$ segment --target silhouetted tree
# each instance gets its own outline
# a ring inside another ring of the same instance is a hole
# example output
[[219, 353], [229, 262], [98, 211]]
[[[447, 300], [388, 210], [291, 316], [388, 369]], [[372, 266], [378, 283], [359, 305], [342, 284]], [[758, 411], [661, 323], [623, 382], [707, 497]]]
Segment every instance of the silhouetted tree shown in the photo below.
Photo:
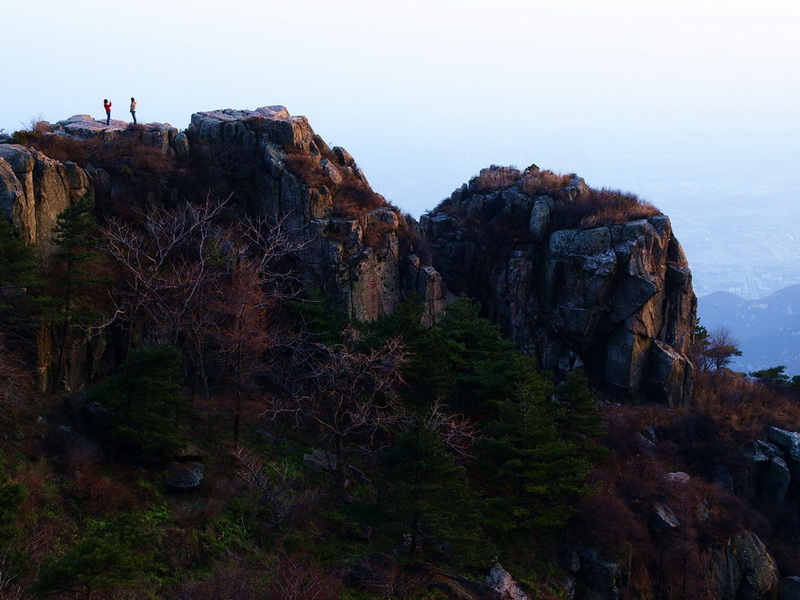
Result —
[[98, 248], [99, 243], [96, 221], [93, 213], [94, 201], [88, 196], [84, 196], [59, 214], [53, 230], [52, 242], [57, 247], [49, 263], [49, 285], [44, 296], [39, 298], [44, 320], [57, 328], [59, 341], [58, 354], [53, 380], [53, 385], [59, 385], [64, 371], [65, 352], [75, 330], [85, 329], [101, 320], [103, 313], [98, 307], [98, 294], [107, 280], [98, 267], [105, 257]]
[[709, 333], [706, 328], [699, 324], [699, 319], [696, 325], [694, 343], [692, 352], [695, 366], [703, 371], [716, 370], [726, 367], [732, 361], [733, 357], [743, 355], [738, 347], [739, 343], [733, 336], [732, 332], [726, 327], [720, 327]]
[[185, 394], [179, 377], [181, 358], [179, 351], [170, 345], [134, 351], [129, 360], [121, 365], [117, 373], [107, 378], [102, 384], [90, 389], [86, 398], [86, 405], [89, 410], [92, 430], [116, 452], [144, 462], [157, 461], [166, 458], [185, 443], [178, 426], [179, 417], [188, 400]]
[[478, 513], [474, 495], [469, 488], [464, 467], [457, 465], [453, 456], [446, 451], [438, 434], [421, 422], [416, 422], [399, 434], [394, 445], [379, 454], [382, 492], [380, 502], [384, 519], [401, 525], [400, 531], [409, 534], [405, 544], [410, 557], [417, 559], [432, 551], [436, 542], [450, 542], [457, 550], [468, 552], [478, 541]]

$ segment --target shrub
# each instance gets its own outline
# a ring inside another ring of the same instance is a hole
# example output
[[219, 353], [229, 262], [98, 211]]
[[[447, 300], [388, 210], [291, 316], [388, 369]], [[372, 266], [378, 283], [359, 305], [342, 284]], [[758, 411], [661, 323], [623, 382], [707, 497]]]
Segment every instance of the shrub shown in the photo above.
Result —
[[89, 391], [87, 401], [88, 412], [95, 434], [108, 444], [112, 450], [138, 461], [157, 461], [167, 457], [185, 443], [177, 427], [178, 416], [187, 401], [179, 380], [181, 357], [178, 350], [168, 345], [151, 349], [146, 349], [133, 353], [131, 359], [121, 366], [118, 373], [108, 378], [104, 384]]
[[640, 200], [636, 195], [616, 190], [603, 188], [599, 190], [589, 188], [575, 199], [558, 202], [553, 213], [554, 224], [558, 228], [577, 228], [586, 229], [620, 224], [663, 214], [651, 204]]
[[290, 152], [285, 155], [284, 162], [288, 170], [307, 188], [320, 190], [325, 189], [330, 192], [333, 203], [332, 216], [341, 218], [356, 219], [371, 210], [384, 207], [388, 205], [385, 199], [374, 191], [349, 168], [338, 168], [343, 181], [337, 183], [326, 173], [321, 164], [320, 158], [306, 153]]
[[575, 175], [571, 174], [560, 175], [548, 170], [543, 171], [537, 171], [528, 173], [523, 179], [521, 188], [524, 193], [531, 197], [548, 196], [555, 198], [559, 196], [564, 188], [568, 186]]
[[482, 169], [479, 174], [471, 179], [469, 183], [469, 191], [479, 194], [484, 194], [501, 189], [506, 189], [517, 183], [522, 175], [519, 170], [512, 166], [504, 167], [495, 165], [491, 165], [490, 167]]

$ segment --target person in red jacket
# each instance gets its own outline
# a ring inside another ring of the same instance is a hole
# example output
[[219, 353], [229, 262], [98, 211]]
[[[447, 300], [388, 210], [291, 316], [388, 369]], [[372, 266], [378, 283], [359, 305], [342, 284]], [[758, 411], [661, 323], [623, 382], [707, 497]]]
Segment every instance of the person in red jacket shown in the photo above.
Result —
[[107, 117], [107, 126], [110, 125], [111, 111], [112, 104], [108, 99], [104, 99], [103, 104]]

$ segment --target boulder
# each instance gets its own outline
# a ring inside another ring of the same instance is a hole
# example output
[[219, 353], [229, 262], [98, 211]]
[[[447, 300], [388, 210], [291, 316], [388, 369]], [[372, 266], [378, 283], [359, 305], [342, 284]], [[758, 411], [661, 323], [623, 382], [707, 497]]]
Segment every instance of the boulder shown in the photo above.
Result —
[[800, 577], [795, 576], [785, 577], [782, 583], [781, 588], [780, 600], [800, 600]]
[[785, 459], [800, 463], [800, 433], [784, 430], [777, 427], [770, 427], [768, 431], [767, 441], [780, 448], [786, 455]]
[[519, 586], [510, 574], [504, 569], [500, 563], [494, 563], [491, 567], [484, 581], [484, 585], [496, 590], [499, 594], [501, 600], [528, 600], [528, 596]]
[[777, 565], [761, 540], [754, 534], [748, 531], [741, 531], [731, 542], [727, 548], [715, 552], [716, 559], [713, 568], [718, 598], [734, 598], [744, 600], [760, 600], [776, 596], [780, 588], [780, 581]]
[[164, 478], [164, 482], [167, 487], [173, 490], [180, 491], [195, 489], [201, 485], [204, 477], [204, 463], [192, 461], [181, 462], [173, 461], [168, 466]]
[[657, 533], [662, 533], [676, 529], [681, 525], [680, 521], [669, 507], [661, 503], [655, 503], [652, 511], [648, 520], [648, 524], [653, 531]]
[[311, 453], [303, 455], [303, 463], [307, 466], [330, 472], [336, 471], [338, 465], [338, 461], [335, 454], [319, 449], [314, 449]]

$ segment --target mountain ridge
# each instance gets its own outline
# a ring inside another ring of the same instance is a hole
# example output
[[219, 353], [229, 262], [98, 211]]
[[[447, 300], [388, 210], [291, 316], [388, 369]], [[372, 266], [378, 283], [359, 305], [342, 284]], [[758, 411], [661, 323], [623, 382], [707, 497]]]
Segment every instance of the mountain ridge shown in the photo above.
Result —
[[[517, 313], [514, 339], [546, 368], [563, 371], [584, 364], [600, 383], [627, 400], [643, 401], [650, 395], [666, 403], [684, 403], [691, 393], [692, 371], [688, 357], [695, 311], [689, 266], [665, 216], [628, 194], [590, 188], [578, 176], [558, 176], [534, 167], [521, 173], [511, 168], [487, 168], [422, 219], [422, 227], [373, 191], [352, 156], [341, 147], [329, 147], [313, 130], [304, 116], [292, 116], [282, 105], [247, 111], [229, 109], [194, 113], [186, 133], [163, 124], [103, 128], [79, 115], [47, 127], [35, 139], [41, 151], [18, 145], [0, 145], [6, 214], [11, 214], [27, 240], [44, 245], [57, 213], [88, 191], [110, 206], [160, 203], [189, 192], [170, 183], [171, 171], [209, 175], [208, 189], [220, 197], [228, 195], [245, 210], [267, 216], [298, 232], [306, 244], [297, 257], [302, 278], [358, 320], [371, 320], [391, 312], [401, 299], [414, 292], [422, 298], [428, 323], [444, 308], [448, 295], [442, 275], [453, 285], [452, 269], [475, 269], [471, 264], [458, 265], [442, 258], [453, 249], [439, 243], [449, 208], [462, 206], [465, 218], [486, 228], [480, 236], [501, 240], [506, 234], [496, 226], [516, 228], [522, 237], [508, 247], [490, 242], [499, 261], [494, 267], [477, 258], [489, 247], [481, 243], [469, 250], [479, 270], [494, 269], [511, 259], [514, 272], [528, 271], [507, 300]], [[71, 161], [55, 162], [44, 153], [66, 140], [98, 141], [84, 168]], [[132, 143], [163, 154], [165, 163], [159, 184], [137, 191], [148, 182], [148, 163], [138, 162]], [[432, 267], [425, 263], [425, 246], [430, 243], [439, 256]], [[503, 309], [481, 300], [489, 317], [498, 319]], [[121, 155], [112, 161], [102, 155], [102, 144]], [[557, 317], [541, 323], [544, 306]], [[581, 297], [581, 286], [591, 287], [593, 296]], [[489, 286], [500, 290], [507, 274]], [[456, 285], [452, 292], [476, 295]], [[508, 331], [511, 323], [504, 317], [498, 322]], [[527, 266], [520, 263], [520, 251], [526, 256]], [[583, 331], [570, 324], [577, 319]]]

